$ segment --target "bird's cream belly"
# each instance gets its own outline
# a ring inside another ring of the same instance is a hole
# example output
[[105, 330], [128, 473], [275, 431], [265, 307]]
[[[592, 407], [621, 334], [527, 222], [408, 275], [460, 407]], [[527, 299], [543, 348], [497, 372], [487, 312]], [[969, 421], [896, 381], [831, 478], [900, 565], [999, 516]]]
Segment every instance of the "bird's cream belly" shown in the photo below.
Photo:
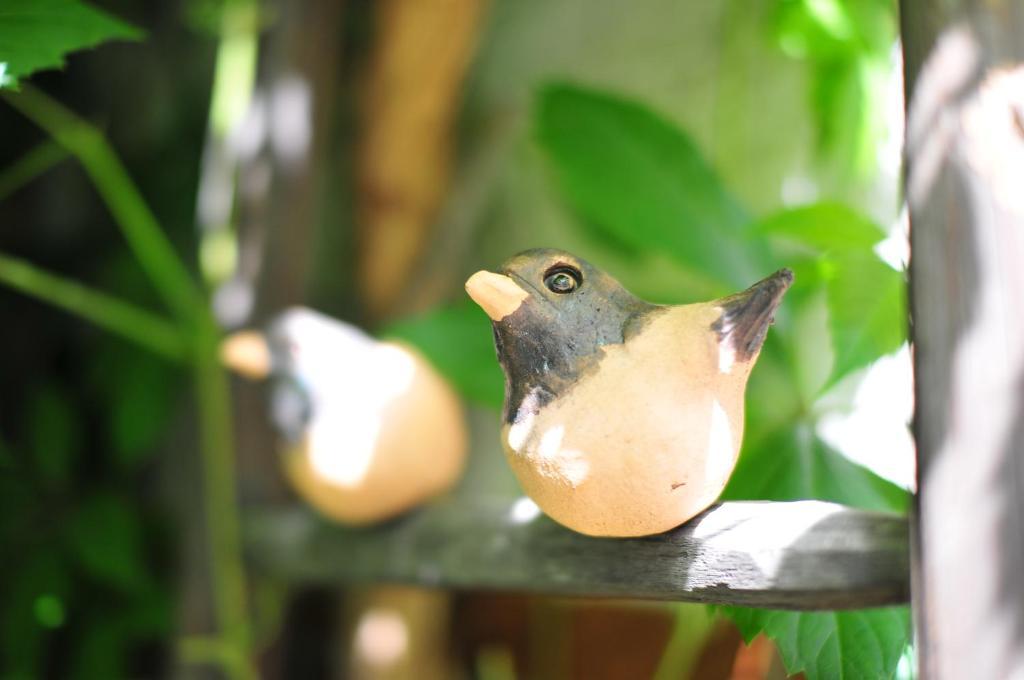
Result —
[[[610, 346], [596, 369], [563, 397], [532, 413], [527, 408], [502, 432], [509, 461], [525, 491], [554, 519], [575, 530], [592, 535], [621, 536], [652, 534], [674, 527], [708, 507], [720, 494], [735, 464], [742, 436], [743, 408], [741, 383], [736, 390], [732, 380], [721, 380], [717, 364], [717, 348], [708, 334], [692, 341], [696, 346], [680, 348], [677, 339], [670, 340], [674, 351], [666, 353], [664, 329], [655, 328], [627, 344]], [[667, 317], [665, 323], [679, 323]]]

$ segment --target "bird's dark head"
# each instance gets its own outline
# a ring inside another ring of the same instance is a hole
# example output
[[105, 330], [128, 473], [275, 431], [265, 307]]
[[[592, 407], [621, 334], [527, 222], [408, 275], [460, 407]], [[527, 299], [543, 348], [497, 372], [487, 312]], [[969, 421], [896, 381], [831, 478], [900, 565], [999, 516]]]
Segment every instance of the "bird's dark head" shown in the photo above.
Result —
[[466, 283], [467, 292], [484, 310], [492, 320], [498, 357], [506, 375], [507, 384], [506, 405], [514, 408], [527, 391], [536, 391], [550, 399], [575, 382], [583, 371], [596, 362], [604, 345], [622, 343], [627, 326], [635, 319], [655, 307], [632, 296], [612, 277], [585, 261], [566, 252], [552, 249], [535, 249], [518, 254], [504, 263], [498, 273], [483, 271], [474, 274]]

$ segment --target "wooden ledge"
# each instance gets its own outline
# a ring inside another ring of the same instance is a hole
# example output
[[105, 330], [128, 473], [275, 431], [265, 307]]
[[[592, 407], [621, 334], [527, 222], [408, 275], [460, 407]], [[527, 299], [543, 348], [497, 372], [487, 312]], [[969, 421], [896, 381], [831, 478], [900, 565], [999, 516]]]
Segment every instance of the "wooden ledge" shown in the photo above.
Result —
[[596, 597], [640, 598], [803, 610], [856, 608], [904, 603], [909, 599], [908, 527], [906, 517], [855, 509], [818, 501], [776, 502], [731, 502], [717, 505], [683, 526], [658, 536], [630, 539], [591, 538], [567, 530], [542, 515], [528, 499], [508, 502], [442, 501], [400, 519], [373, 528], [353, 529], [330, 524], [302, 507], [250, 511], [245, 531], [249, 556], [258, 568], [294, 581], [338, 584], [384, 582], [462, 589], [490, 589]]

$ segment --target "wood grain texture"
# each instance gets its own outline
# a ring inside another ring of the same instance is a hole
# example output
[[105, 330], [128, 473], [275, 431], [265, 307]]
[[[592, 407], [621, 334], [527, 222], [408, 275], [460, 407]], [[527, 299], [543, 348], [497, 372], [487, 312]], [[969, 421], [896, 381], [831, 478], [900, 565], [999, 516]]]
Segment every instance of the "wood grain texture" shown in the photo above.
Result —
[[486, 503], [446, 500], [377, 529], [354, 529], [331, 525], [300, 508], [254, 510], [247, 525], [247, 545], [254, 564], [260, 569], [293, 580], [322, 583], [390, 582], [449, 588], [505, 590], [583, 596], [657, 599], [792, 609], [842, 609], [905, 603], [909, 596], [908, 528], [905, 518], [815, 501], [785, 502], [734, 502], [717, 505], [683, 526], [661, 535], [626, 540], [585, 537], [553, 523], [524, 500]]
[[1024, 678], [1024, 458], [1024, 191], [1024, 5], [1008, 1], [932, 0], [902, 3], [902, 27], [908, 88], [907, 189], [911, 227], [911, 282], [916, 393], [915, 431], [919, 455], [914, 585], [921, 678]]

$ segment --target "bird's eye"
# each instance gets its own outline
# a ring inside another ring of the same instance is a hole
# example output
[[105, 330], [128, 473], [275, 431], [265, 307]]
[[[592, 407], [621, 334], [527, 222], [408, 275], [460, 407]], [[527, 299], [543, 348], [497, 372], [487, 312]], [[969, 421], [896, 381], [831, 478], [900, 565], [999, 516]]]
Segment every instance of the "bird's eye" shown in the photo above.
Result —
[[548, 289], [557, 294], [565, 294], [573, 292], [582, 282], [581, 272], [573, 267], [562, 265], [551, 268], [546, 274], [544, 282]]

